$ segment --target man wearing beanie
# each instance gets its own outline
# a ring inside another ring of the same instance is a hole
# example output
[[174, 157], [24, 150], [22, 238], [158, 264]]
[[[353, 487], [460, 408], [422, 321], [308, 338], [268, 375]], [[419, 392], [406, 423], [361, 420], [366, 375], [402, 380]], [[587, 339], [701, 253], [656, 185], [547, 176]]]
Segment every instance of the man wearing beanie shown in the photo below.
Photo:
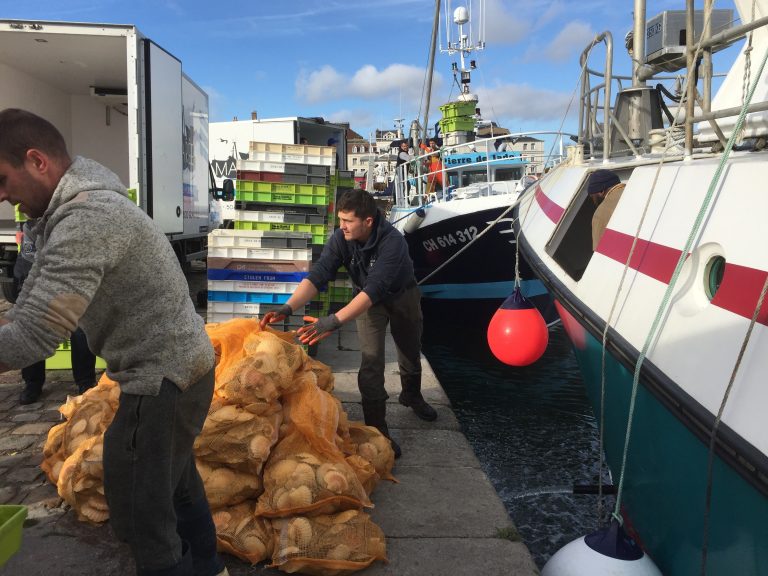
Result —
[[587, 187], [588, 194], [597, 207], [592, 217], [592, 246], [594, 252], [598, 245], [613, 212], [620, 199], [625, 186], [614, 172], [608, 170], [598, 169], [589, 176]]

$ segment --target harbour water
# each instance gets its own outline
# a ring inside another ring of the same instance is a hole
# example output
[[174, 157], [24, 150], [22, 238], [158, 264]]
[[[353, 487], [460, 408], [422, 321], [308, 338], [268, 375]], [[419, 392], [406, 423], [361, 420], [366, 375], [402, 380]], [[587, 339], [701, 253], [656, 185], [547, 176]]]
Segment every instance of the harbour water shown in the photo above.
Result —
[[[598, 496], [588, 494], [573, 494], [573, 485], [597, 485], [599, 470], [599, 439], [595, 417], [586, 396], [576, 360], [564, 331], [559, 325], [551, 329], [548, 347], [543, 357], [533, 365], [522, 368], [512, 368], [497, 361], [488, 350], [485, 332], [490, 311], [481, 309], [443, 307], [438, 313], [425, 304], [424, 353], [449, 397], [455, 412], [470, 443], [540, 568], [560, 548], [572, 540], [598, 528]], [[612, 511], [613, 500], [609, 495], [604, 503]], [[610, 482], [607, 471], [603, 473], [603, 482]]]

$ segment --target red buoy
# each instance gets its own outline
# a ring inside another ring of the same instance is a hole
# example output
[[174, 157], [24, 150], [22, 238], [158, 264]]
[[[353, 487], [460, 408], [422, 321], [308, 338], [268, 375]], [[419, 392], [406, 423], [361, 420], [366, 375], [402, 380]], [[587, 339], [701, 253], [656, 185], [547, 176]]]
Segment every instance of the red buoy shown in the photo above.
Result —
[[525, 366], [531, 364], [540, 358], [545, 351], [548, 341], [548, 329], [542, 315], [521, 293], [518, 286], [514, 291], [502, 304], [490, 321], [487, 332], [487, 338], [490, 349], [496, 358], [506, 364], [514, 366]]

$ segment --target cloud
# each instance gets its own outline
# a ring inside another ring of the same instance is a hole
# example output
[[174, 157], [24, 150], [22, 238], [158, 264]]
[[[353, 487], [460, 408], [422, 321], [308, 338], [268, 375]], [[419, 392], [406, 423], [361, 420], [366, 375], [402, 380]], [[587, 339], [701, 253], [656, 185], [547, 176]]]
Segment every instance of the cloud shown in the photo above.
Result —
[[[403, 102], [413, 103], [420, 100], [425, 73], [423, 69], [414, 66], [401, 64], [392, 64], [381, 70], [372, 65], [364, 65], [350, 76], [340, 72], [330, 65], [325, 65], [314, 71], [302, 70], [296, 78], [295, 87], [298, 99], [308, 104], [355, 98], [370, 100], [393, 97], [402, 98]], [[433, 94], [442, 87], [442, 77], [437, 72], [433, 79]]]
[[[539, 121], [543, 124], [540, 129], [558, 129], [572, 95], [551, 90], [533, 88], [526, 84], [507, 84], [489, 88], [480, 88], [476, 89], [479, 99], [480, 107], [486, 120], [494, 120], [503, 126], [505, 122], [514, 121]], [[574, 115], [576, 103], [575, 98], [569, 110], [569, 115]]]
[[592, 29], [590, 25], [581, 21], [574, 21], [567, 24], [548, 45], [542, 50], [542, 54], [550, 60], [560, 62], [576, 58], [596, 34]]
[[505, 6], [505, 3], [500, 0], [486, 0], [486, 17], [485, 27], [486, 36], [485, 40], [490, 44], [513, 44], [519, 42], [527, 37], [531, 32], [532, 27], [528, 18], [518, 10], [514, 13], [508, 12]]

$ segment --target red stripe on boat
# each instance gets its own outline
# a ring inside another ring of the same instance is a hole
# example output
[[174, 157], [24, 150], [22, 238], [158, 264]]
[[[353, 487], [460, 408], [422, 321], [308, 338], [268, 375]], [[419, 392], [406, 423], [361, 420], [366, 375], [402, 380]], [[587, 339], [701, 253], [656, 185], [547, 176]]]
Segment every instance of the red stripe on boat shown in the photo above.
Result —
[[564, 213], [564, 209], [547, 197], [540, 185], [537, 185], [535, 197], [542, 210], [545, 214], [553, 223], [557, 224]]
[[[680, 256], [681, 251], [638, 238], [632, 257], [630, 267], [663, 283], [668, 284]], [[610, 229], [606, 229], [597, 247], [598, 252], [619, 262], [625, 264], [635, 237]]]
[[[768, 272], [733, 264], [726, 264], [722, 282], [711, 303], [720, 307], [750, 319], [753, 314]], [[768, 295], [764, 300], [757, 319], [760, 324], [768, 325]]]
[[[768, 272], [734, 264], [726, 263], [722, 282], [711, 304], [740, 316], [751, 319]], [[638, 238], [631, 262], [630, 267], [665, 284], [669, 283], [680, 255], [679, 250]], [[611, 229], [606, 229], [597, 248], [598, 252], [620, 263], [625, 264], [631, 248], [634, 237]], [[768, 326], [768, 296], [761, 307], [757, 322]], [[702, 278], [701, 282], [706, 282], [707, 278]]]

